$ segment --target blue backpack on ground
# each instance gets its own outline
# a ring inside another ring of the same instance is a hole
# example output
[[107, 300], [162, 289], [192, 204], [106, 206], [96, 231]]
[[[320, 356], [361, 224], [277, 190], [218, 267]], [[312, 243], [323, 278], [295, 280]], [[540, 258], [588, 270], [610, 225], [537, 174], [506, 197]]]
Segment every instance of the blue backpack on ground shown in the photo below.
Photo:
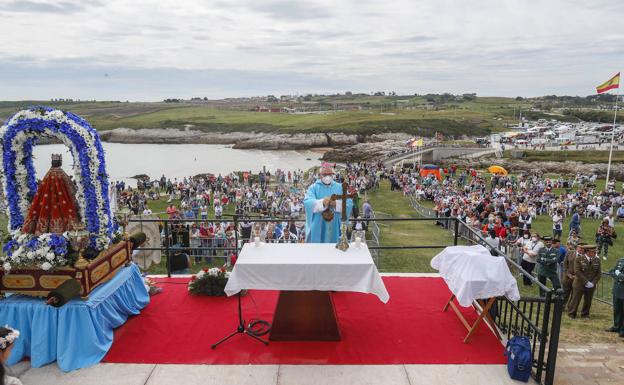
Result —
[[509, 374], [512, 379], [527, 382], [531, 376], [532, 364], [532, 352], [529, 338], [525, 336], [515, 336], [507, 342], [505, 353], [508, 359], [507, 365]]

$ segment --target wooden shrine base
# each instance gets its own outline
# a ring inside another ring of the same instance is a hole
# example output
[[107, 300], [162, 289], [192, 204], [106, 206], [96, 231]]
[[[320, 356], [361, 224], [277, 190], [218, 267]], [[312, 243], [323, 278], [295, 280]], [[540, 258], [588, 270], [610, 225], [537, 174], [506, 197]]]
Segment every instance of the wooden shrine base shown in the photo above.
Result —
[[270, 341], [340, 341], [341, 337], [334, 307], [330, 292], [325, 291], [281, 291], [274, 315], [270, 337]]

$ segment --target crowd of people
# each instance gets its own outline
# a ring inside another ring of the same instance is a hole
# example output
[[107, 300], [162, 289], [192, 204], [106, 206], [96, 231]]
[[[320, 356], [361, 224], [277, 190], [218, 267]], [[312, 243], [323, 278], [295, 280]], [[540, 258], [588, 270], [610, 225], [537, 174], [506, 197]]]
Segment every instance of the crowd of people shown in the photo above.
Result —
[[[584, 302], [579, 316], [589, 318], [592, 299], [596, 286], [602, 275], [602, 262], [607, 260], [610, 246], [617, 240], [615, 223], [624, 219], [624, 188], [616, 190], [615, 181], [610, 181], [604, 190], [596, 187], [597, 175], [577, 175], [573, 178], [553, 178], [543, 175], [539, 170], [514, 176], [495, 175], [489, 180], [473, 169], [461, 170], [454, 166], [442, 169], [441, 178], [433, 176], [421, 177], [418, 169], [399, 169], [391, 178], [393, 189], [398, 190], [419, 200], [431, 200], [437, 217], [458, 217], [471, 229], [470, 234], [478, 233], [491, 248], [493, 254], [502, 252], [517, 260], [524, 270], [533, 275], [542, 283], [556, 289], [563, 288], [566, 311], [571, 318], [576, 318], [582, 298]], [[551, 223], [551, 230], [540, 235], [534, 228], [533, 223], [539, 216], [545, 216]], [[585, 225], [588, 219], [600, 219], [600, 225], [590, 228]], [[523, 274], [523, 283], [529, 287], [534, 281]], [[569, 218], [569, 225], [564, 229], [564, 221]], [[448, 222], [440, 220], [439, 225], [445, 226]]]
[[[210, 262], [213, 256], [226, 256], [230, 263], [237, 235], [244, 243], [257, 237], [263, 242], [288, 243], [303, 242], [305, 237], [305, 215], [303, 203], [307, 187], [319, 177], [315, 172], [305, 173], [301, 170], [291, 171], [278, 170], [274, 172], [264, 170], [255, 175], [250, 172], [228, 174], [224, 176], [203, 175], [178, 179], [164, 176], [157, 180], [138, 181], [137, 188], [132, 188], [121, 182], [115, 183], [118, 209], [130, 209], [136, 215], [156, 214], [150, 208], [150, 200], [163, 198], [169, 201], [165, 212], [168, 218], [175, 221], [170, 236], [170, 246], [182, 250], [186, 248], [193, 249], [191, 257], [198, 262], [202, 260]], [[372, 207], [365, 197], [367, 191], [379, 187], [379, 180], [385, 176], [386, 169], [381, 162], [348, 163], [336, 176], [337, 182], [347, 181], [348, 194], [355, 194], [352, 216], [357, 219], [351, 222], [350, 230], [365, 231], [372, 214]], [[239, 229], [234, 229], [233, 214], [239, 217]], [[271, 219], [276, 217], [275, 221], [254, 222], [254, 219]], [[189, 267], [181, 263], [181, 273]]]

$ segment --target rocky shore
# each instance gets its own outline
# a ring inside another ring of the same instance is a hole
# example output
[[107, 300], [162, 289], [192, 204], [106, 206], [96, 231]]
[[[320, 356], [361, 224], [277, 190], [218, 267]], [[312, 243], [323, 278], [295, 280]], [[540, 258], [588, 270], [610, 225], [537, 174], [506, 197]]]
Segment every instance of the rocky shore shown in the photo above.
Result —
[[204, 132], [188, 127], [184, 130], [172, 129], [136, 129], [120, 128], [100, 132], [101, 139], [108, 142], [136, 144], [140, 143], [161, 144], [228, 144], [237, 149], [288, 150], [295, 150], [321, 148], [332, 148], [325, 153], [323, 159], [335, 161], [343, 161], [375, 158], [404, 147], [404, 142], [411, 136], [407, 134], [396, 133], [361, 135], [338, 133], [315, 133], [307, 134], [303, 133], [289, 134], [254, 132]]

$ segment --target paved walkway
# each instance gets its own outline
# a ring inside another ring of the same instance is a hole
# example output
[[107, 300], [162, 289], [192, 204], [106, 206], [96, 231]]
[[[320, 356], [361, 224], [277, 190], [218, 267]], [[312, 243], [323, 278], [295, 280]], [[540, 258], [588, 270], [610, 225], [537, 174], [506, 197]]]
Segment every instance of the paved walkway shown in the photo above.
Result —
[[137, 364], [102, 364], [68, 373], [62, 373], [54, 363], [42, 368], [28, 369], [20, 376], [24, 385], [169, 385], [173, 384], [196, 385], [224, 385], [228, 384], [245, 385], [419, 385], [447, 385], [451, 384], [472, 385], [494, 384], [499, 385], [517, 385], [518, 383], [508, 378], [505, 365], [371, 365], [363, 366], [347, 365], [343, 366], [329, 365], [163, 365]]
[[556, 385], [583, 385], [624, 384], [624, 343], [617, 344], [592, 344], [580, 346], [562, 344], [559, 349], [557, 360], [556, 381]]

